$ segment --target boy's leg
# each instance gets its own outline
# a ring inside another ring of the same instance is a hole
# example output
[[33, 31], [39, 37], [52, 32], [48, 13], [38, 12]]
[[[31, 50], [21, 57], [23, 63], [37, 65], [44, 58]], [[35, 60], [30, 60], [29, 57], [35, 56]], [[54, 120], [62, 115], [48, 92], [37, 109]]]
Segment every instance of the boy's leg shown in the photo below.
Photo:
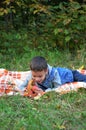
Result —
[[74, 81], [86, 82], [86, 75], [82, 74], [76, 70], [72, 70]]

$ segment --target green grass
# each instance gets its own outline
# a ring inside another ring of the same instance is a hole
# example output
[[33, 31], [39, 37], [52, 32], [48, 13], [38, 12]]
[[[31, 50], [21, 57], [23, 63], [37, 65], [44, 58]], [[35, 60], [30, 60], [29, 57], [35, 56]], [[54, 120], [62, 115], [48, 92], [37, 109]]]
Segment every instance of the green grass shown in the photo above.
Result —
[[[0, 130], [86, 130], [86, 91], [85, 89], [81, 89], [77, 92], [71, 92], [67, 94], [61, 95], [58, 94], [54, 92], [50, 92], [44, 95], [38, 100], [34, 100], [29, 98], [25, 98], [21, 96], [18, 95], [14, 96], [8, 96], [0, 97]], [[78, 54], [74, 57], [67, 51], [64, 52], [54, 51], [53, 52], [48, 50], [47, 51], [43, 50], [38, 51], [36, 50], [30, 50], [30, 51], [17, 55], [15, 52], [12, 56], [11, 54], [5, 55], [5, 54], [0, 56], [0, 66], [1, 68], [5, 68], [11, 70], [19, 70], [23, 71], [29, 69], [29, 62], [33, 56], [40, 55], [44, 56], [50, 64], [56, 66], [60, 66], [72, 68], [78, 68], [82, 66], [83, 64], [86, 68], [86, 59], [82, 57], [86, 56], [85, 55], [81, 53], [81, 54], [78, 59]]]
[[86, 96], [84, 88], [78, 91], [79, 92], [70, 93], [63, 95], [58, 95], [58, 94], [54, 92], [50, 92], [45, 95], [38, 100], [34, 100], [27, 98], [21, 97], [17, 95], [18, 96], [2, 97], [0, 100], [0, 129], [3, 130], [36, 130], [77, 130], [86, 130]]
[[[29, 51], [26, 51], [22, 53], [22, 52], [18, 54], [16, 52], [16, 48], [13, 49], [12, 48], [10, 52], [7, 51], [5, 54], [0, 53], [0, 68], [4, 68], [12, 70], [23, 70], [21, 71], [28, 70], [29, 68], [29, 63], [31, 59], [35, 56], [40, 55], [45, 57], [50, 65], [57, 66], [66, 67], [74, 69], [77, 69], [83, 65], [84, 65], [85, 68], [86, 66], [86, 54], [85, 49], [82, 49], [79, 53], [78, 55], [78, 53], [74, 54], [69, 53], [69, 51], [67, 50], [63, 51], [59, 51], [55, 49], [55, 50], [52, 51], [45, 48], [46, 49], [36, 50], [38, 49], [33, 49], [33, 50], [29, 48], [26, 49]], [[14, 52], [14, 53], [11, 52], [15, 51]]]

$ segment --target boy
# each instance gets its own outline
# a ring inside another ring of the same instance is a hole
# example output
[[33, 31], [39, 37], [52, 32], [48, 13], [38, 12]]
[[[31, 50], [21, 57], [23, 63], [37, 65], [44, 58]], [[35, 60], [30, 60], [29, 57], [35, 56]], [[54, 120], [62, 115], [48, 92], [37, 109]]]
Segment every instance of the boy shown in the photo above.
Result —
[[38, 56], [34, 57], [31, 61], [30, 66], [31, 72], [28, 76], [26, 80], [22, 86], [20, 87], [26, 87], [30, 79], [33, 79], [35, 83], [40, 89], [41, 91], [41, 89], [45, 91], [49, 89], [53, 89], [58, 87], [62, 85], [63, 84], [72, 82], [77, 81], [82, 82], [86, 82], [86, 75], [84, 75], [80, 73], [76, 70], [66, 69], [68, 68], [53, 67], [47, 64], [47, 62], [44, 57]]

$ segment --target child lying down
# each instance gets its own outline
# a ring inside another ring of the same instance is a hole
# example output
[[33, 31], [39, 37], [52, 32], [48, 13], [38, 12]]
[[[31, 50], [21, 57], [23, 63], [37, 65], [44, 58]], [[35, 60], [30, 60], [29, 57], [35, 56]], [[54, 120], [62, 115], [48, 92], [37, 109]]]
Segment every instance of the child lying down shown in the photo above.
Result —
[[[59, 86], [61, 87], [51, 89], [51, 88], [46, 89], [45, 91], [41, 89], [37, 86], [35, 84], [33, 80], [31, 80], [29, 81], [27, 86], [25, 88], [21, 89], [20, 87], [23, 82], [24, 82], [24, 78], [27, 77], [28, 73], [29, 75], [29, 71], [25, 72], [20, 72], [8, 71], [4, 69], [3, 68], [3, 72], [2, 77], [0, 74], [0, 96], [7, 95], [14, 95], [19, 94], [23, 96], [37, 99], [39, 98], [46, 93], [52, 91], [54, 91], [60, 94], [64, 94], [69, 92], [72, 91], [76, 91], [80, 88], [86, 88], [86, 83], [84, 82], [77, 82], [67, 83], [63, 85]], [[86, 72], [85, 70], [82, 70], [82, 72]], [[1, 69], [0, 71], [1, 73]]]

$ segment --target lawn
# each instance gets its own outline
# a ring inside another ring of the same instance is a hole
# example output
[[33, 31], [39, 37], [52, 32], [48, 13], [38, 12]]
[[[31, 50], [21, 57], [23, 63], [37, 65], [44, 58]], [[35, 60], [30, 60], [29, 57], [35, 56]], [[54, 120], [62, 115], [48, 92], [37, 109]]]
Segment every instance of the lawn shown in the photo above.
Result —
[[86, 99], [86, 94], [84, 89], [82, 89], [77, 92], [73, 92], [63, 95], [58, 95], [58, 94], [54, 92], [50, 92], [45, 95], [38, 100], [35, 100], [18, 96], [2, 97], [1, 96], [0, 103], [0, 129], [3, 130], [36, 130], [34, 129], [39, 130], [86, 130], [86, 103], [85, 105]]
[[[34, 100], [30, 98], [19, 96], [21, 95], [11, 96], [6, 96], [0, 97], [0, 130], [86, 130], [86, 90], [84, 89], [79, 89], [78, 92], [71, 92], [67, 94], [61, 95], [60, 95], [55, 92], [49, 92], [41, 97], [39, 100]], [[61, 66], [77, 69], [83, 66], [85, 67], [86, 60], [83, 55], [75, 55], [75, 57], [67, 51], [62, 53], [63, 52], [53, 51], [55, 52], [41, 51], [38, 52], [34, 50], [33, 51], [29, 51], [28, 53], [23, 54], [23, 56], [19, 55], [16, 55], [12, 57], [11, 55], [5, 56], [0, 57], [0, 61], [2, 61], [0, 65], [1, 68], [5, 68], [11, 70], [20, 70], [24, 71], [29, 69], [29, 62], [32, 57], [36, 55], [40, 55], [45, 56], [49, 63], [50, 64], [56, 66]]]

